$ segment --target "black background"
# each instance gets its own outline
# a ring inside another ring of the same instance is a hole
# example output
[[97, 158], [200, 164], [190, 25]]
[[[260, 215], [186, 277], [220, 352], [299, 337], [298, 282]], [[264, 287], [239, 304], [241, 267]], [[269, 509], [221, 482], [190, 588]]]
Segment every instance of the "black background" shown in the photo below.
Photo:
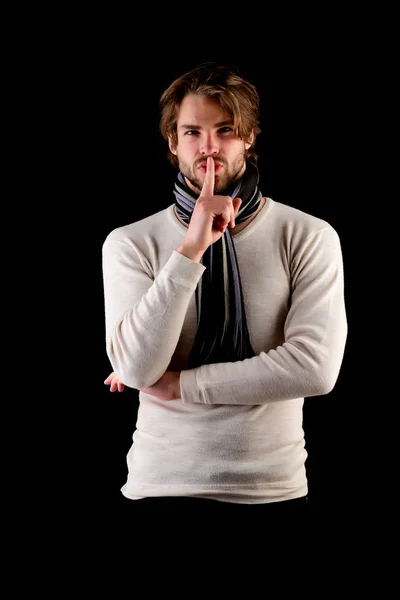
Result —
[[351, 93], [352, 75], [331, 65], [328, 72], [298, 68], [294, 72], [278, 71], [260, 54], [204, 52], [175, 54], [158, 52], [154, 60], [144, 53], [140, 60], [135, 60], [115, 41], [114, 47], [86, 47], [77, 53], [65, 54], [60, 60], [59, 71], [62, 75], [54, 93], [62, 108], [59, 118], [61, 135], [64, 143], [61, 173], [65, 215], [64, 222], [70, 224], [64, 235], [67, 276], [64, 280], [63, 295], [69, 306], [64, 320], [72, 387], [59, 378], [57, 387], [68, 394], [67, 410], [74, 422], [77, 458], [70, 461], [70, 489], [76, 497], [96, 504], [102, 501], [117, 503], [126, 475], [126, 456], [134, 431], [138, 392], [130, 389], [112, 394], [103, 382], [112, 369], [106, 356], [101, 261], [102, 242], [112, 229], [147, 216], [171, 204], [175, 173], [167, 160], [167, 146], [159, 131], [159, 96], [173, 79], [203, 61], [214, 60], [235, 65], [258, 89], [261, 101], [260, 116], [262, 132], [258, 138], [260, 186], [264, 195], [315, 215], [331, 223], [341, 238], [345, 271], [345, 291], [349, 332], [343, 365], [336, 387], [327, 396], [305, 399], [304, 425], [309, 456], [306, 464], [310, 491], [310, 505], [318, 511], [344, 498], [349, 501], [356, 483], [353, 468], [355, 457], [351, 442], [352, 415], [357, 402], [350, 388], [354, 375], [355, 325], [354, 275], [356, 270], [356, 249], [352, 246], [353, 222], [348, 213], [361, 210], [362, 200], [358, 193], [350, 147], [355, 143], [349, 122], [356, 111]]

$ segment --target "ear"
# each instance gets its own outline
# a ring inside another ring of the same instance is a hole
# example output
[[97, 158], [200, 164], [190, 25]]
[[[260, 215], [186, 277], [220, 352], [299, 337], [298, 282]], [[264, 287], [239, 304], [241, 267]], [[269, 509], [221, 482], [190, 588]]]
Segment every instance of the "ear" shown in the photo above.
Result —
[[169, 148], [172, 153], [172, 154], [176, 155], [176, 150], [174, 146], [173, 145], [172, 137], [170, 136], [168, 136], [168, 142]]
[[245, 144], [245, 147], [247, 151], [250, 147], [251, 147], [253, 143], [255, 138], [254, 134], [254, 130], [252, 130], [249, 136], [248, 140]]

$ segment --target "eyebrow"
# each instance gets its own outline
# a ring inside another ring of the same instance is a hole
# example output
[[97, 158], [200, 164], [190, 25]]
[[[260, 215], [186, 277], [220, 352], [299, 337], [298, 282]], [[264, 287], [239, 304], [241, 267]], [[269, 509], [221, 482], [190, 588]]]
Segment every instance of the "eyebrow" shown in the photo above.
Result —
[[[201, 126], [193, 124], [183, 124], [179, 126], [179, 129], [193, 129], [202, 130]], [[218, 128], [223, 126], [232, 125], [232, 121], [230, 120], [227, 120], [216, 123], [213, 127]]]

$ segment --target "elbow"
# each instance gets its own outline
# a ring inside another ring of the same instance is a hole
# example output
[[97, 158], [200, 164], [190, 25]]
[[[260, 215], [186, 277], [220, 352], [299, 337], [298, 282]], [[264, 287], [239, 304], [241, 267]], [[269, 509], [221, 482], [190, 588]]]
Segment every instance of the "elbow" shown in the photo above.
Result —
[[133, 389], [140, 390], [147, 388], [149, 388], [154, 385], [155, 381], [148, 379], [142, 378], [144, 377], [139, 376], [131, 370], [127, 369], [126, 371], [122, 371], [120, 379], [124, 384]]
[[311, 388], [312, 393], [307, 395], [314, 396], [319, 396], [326, 395], [333, 391], [337, 381], [338, 377], [338, 370], [332, 369], [331, 365], [320, 365], [314, 372], [311, 378], [312, 381]]
[[109, 357], [113, 370], [121, 382], [128, 387], [134, 389], [139, 390], [150, 387], [157, 381], [143, 373], [143, 371], [139, 369], [135, 369], [132, 365], [128, 365], [127, 363], [112, 360], [112, 357]]
[[121, 382], [128, 387], [138, 390], [150, 387], [156, 383], [161, 376], [156, 373], [154, 369], [145, 364], [141, 363], [137, 356], [135, 361], [131, 354], [120, 345], [114, 344], [111, 340], [107, 347], [107, 354], [113, 370]]
[[326, 395], [330, 393], [334, 389], [336, 382], [336, 378], [323, 378], [325, 379], [321, 379], [319, 388], [318, 393], [318, 395]]
[[320, 396], [329, 394], [335, 388], [342, 362], [343, 352], [334, 352], [330, 349], [326, 350], [319, 348], [296, 344], [292, 344], [291, 348], [295, 348], [295, 351], [291, 350], [291, 355], [295, 358], [298, 367], [297, 374], [301, 376], [297, 379], [303, 392], [302, 396]]

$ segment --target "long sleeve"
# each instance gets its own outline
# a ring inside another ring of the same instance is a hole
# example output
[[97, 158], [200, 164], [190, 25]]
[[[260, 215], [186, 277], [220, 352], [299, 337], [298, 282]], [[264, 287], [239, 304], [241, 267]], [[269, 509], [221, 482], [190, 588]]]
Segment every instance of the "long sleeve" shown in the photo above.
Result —
[[345, 306], [342, 252], [338, 235], [332, 227], [326, 226], [308, 236], [293, 250], [289, 260], [291, 287], [291, 300], [284, 326], [284, 343], [252, 358], [236, 362], [212, 364], [182, 371], [180, 380], [182, 400], [186, 403], [254, 405], [326, 394], [332, 390], [337, 380], [343, 358], [347, 333], [347, 324]]
[[106, 239], [103, 245], [103, 276], [106, 328], [106, 344], [107, 354], [115, 373], [127, 386], [137, 389], [153, 385], [164, 373], [167, 369], [178, 342], [189, 302], [205, 269], [203, 265], [190, 260], [174, 250], [155, 277], [153, 273], [153, 266], [148, 259], [131, 240], [125, 241], [116, 240], [114, 235]]

